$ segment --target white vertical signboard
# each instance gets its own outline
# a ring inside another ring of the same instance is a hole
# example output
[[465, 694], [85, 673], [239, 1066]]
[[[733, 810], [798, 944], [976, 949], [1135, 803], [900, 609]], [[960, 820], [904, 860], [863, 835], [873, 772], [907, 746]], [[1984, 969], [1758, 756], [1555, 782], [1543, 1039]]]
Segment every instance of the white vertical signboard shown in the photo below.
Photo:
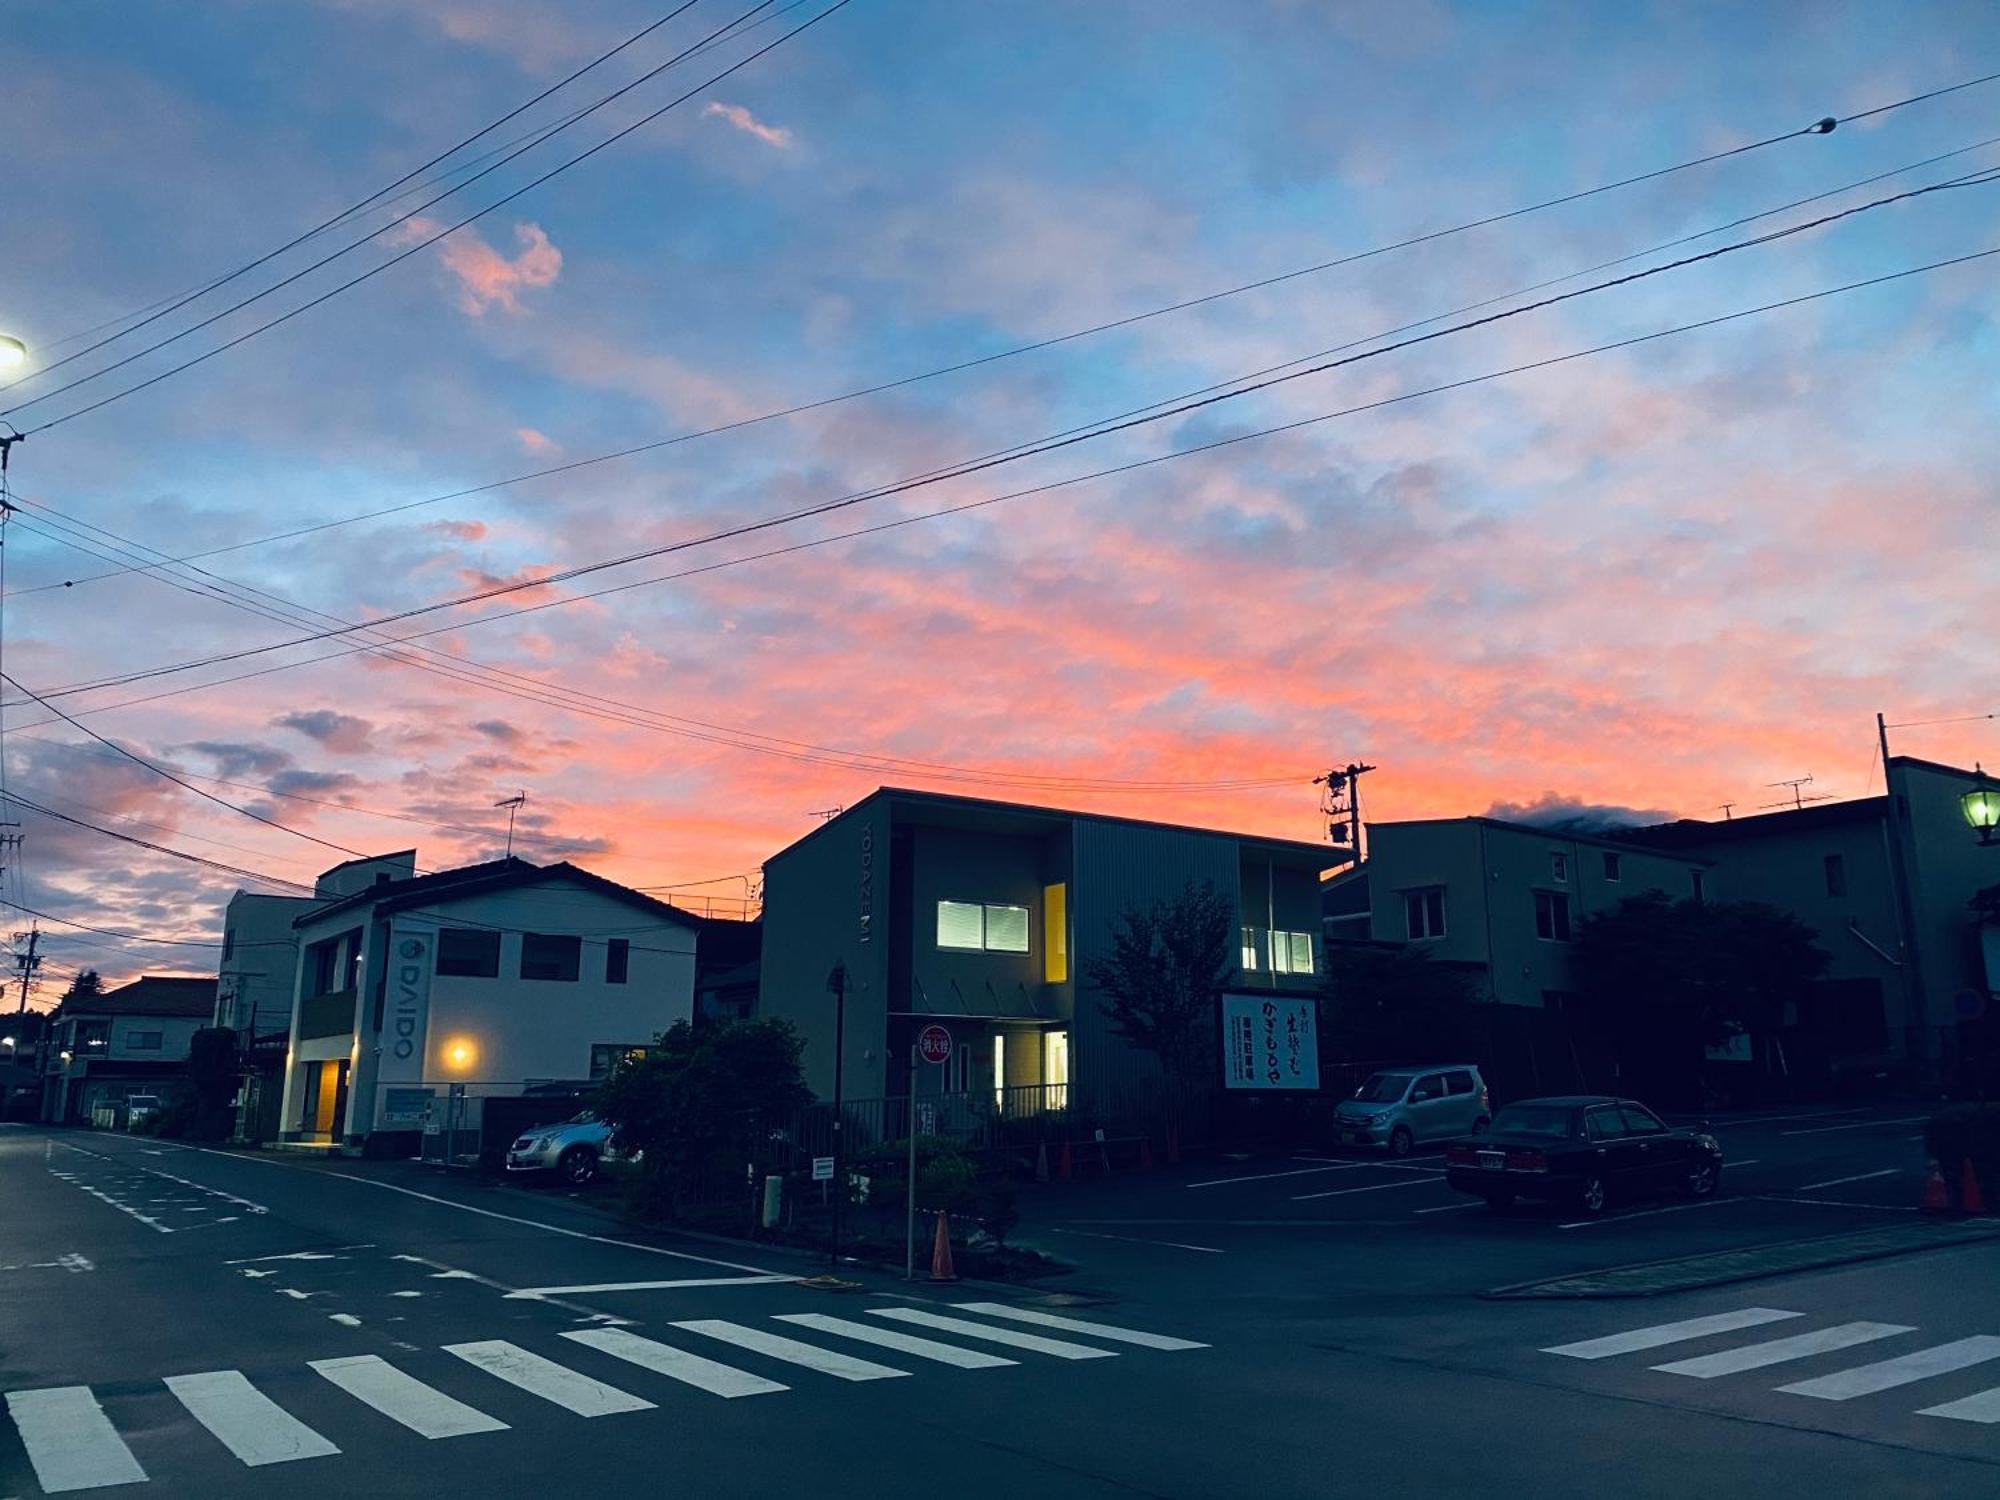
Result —
[[1282, 1090], [1317, 1090], [1320, 1081], [1317, 1048], [1317, 1004], [1313, 998], [1276, 994], [1228, 994], [1221, 995], [1224, 1081], [1227, 1089]]
[[436, 927], [395, 918], [391, 921], [384, 967], [382, 1024], [378, 1039], [380, 1050], [377, 1078], [378, 1084], [417, 1084], [423, 1082], [432, 980], [434, 972], [437, 935]]

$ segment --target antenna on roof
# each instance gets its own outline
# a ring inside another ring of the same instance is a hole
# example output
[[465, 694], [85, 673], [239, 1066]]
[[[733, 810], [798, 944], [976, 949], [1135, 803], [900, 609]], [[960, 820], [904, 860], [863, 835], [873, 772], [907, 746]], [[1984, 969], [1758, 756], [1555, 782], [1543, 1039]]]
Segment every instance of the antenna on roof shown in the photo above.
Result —
[[1733, 808], [1736, 804], [1733, 802], [1725, 802], [1724, 804], [1720, 804], [1717, 809], [1723, 812], [1725, 817], [1725, 821], [1733, 820]]
[[837, 805], [833, 807], [812, 811], [808, 815], [819, 819], [824, 823], [829, 822], [845, 810], [844, 805]]
[[520, 808], [525, 805], [527, 799], [524, 789], [513, 797], [493, 804], [495, 808], [506, 807], [509, 811], [509, 820], [506, 845], [506, 857], [511, 858], [516, 816]]
[[[1831, 799], [1831, 794], [1804, 795], [1802, 788], [1814, 782], [1813, 775], [1808, 774], [1801, 777], [1768, 784], [1772, 789], [1785, 788], [1792, 792], [1792, 807], [1796, 810], [1803, 807], [1804, 803]], [[1782, 801], [1760, 805], [1764, 808], [1781, 808], [1786, 805]]]

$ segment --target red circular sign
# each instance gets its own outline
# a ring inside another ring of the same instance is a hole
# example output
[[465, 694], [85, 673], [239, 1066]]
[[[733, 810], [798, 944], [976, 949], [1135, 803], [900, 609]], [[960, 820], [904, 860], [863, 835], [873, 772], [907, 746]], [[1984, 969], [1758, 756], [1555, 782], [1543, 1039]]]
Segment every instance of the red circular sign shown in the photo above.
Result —
[[949, 1058], [952, 1048], [951, 1034], [943, 1026], [932, 1024], [923, 1028], [918, 1037], [918, 1052], [924, 1061], [935, 1064], [942, 1064]]

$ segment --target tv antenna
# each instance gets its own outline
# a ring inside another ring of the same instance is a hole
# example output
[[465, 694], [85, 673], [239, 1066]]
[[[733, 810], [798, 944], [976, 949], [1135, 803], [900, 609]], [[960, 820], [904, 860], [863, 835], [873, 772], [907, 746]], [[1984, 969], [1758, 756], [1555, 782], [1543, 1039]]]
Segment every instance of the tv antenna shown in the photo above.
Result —
[[[1788, 789], [1791, 793], [1791, 805], [1794, 810], [1802, 808], [1805, 803], [1832, 799], [1830, 794], [1805, 794], [1803, 789], [1813, 783], [1815, 777], [1808, 775], [1765, 785], [1773, 789]], [[1764, 808], [1781, 808], [1786, 805], [1783, 801], [1759, 805]]]
[[831, 821], [845, 811], [844, 805], [837, 805], [832, 807], [813, 811], [807, 815], [818, 818], [823, 824]]
[[503, 807], [509, 809], [509, 819], [506, 843], [506, 857], [511, 858], [517, 814], [527, 800], [525, 790], [517, 792], [514, 797], [497, 802], [493, 805], [496, 809]]

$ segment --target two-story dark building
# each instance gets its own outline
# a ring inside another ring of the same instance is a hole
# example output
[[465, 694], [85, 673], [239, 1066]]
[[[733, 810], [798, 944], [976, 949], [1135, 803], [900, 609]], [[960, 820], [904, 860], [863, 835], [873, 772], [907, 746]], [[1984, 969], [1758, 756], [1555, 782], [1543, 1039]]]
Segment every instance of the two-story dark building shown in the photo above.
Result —
[[1120, 915], [1205, 882], [1236, 906], [1240, 938], [1231, 990], [1313, 993], [1321, 964], [1319, 872], [1336, 858], [1325, 845], [972, 798], [883, 787], [769, 859], [765, 866], [760, 1014], [788, 1019], [804, 1034], [807, 1082], [822, 1099], [832, 1094], [835, 1013], [827, 977], [838, 963], [846, 975], [844, 1094], [851, 1099], [903, 1095], [912, 1040], [927, 1024], [942, 1025], [955, 1041], [949, 1063], [919, 1072], [918, 1096], [1035, 1090], [1041, 1104], [1114, 1112], [1129, 1089], [1158, 1078], [1159, 1062], [1116, 1035], [1085, 976], [1092, 958], [1108, 953]]

